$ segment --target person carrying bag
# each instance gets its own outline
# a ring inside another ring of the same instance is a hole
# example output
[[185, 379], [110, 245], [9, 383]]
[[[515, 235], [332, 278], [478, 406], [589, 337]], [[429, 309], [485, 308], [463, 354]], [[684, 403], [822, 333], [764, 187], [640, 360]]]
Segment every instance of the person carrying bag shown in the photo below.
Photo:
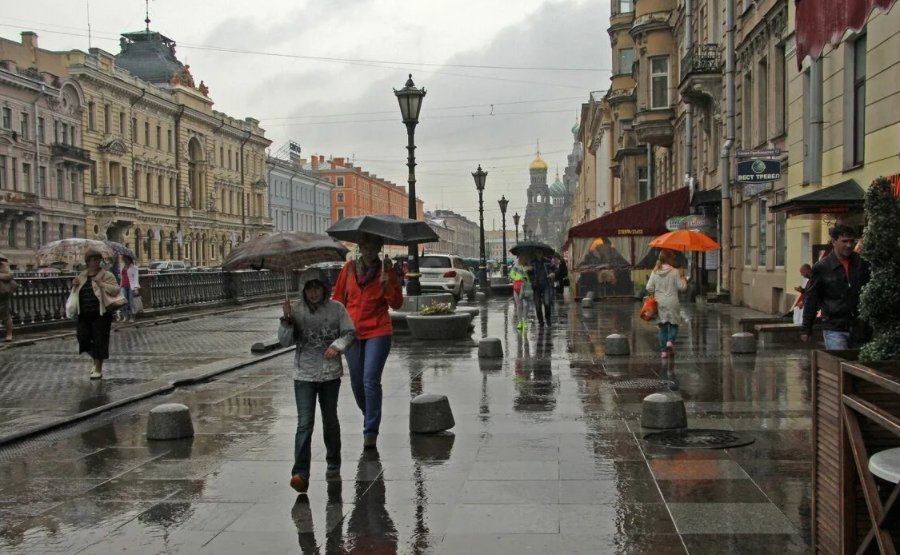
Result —
[[109, 342], [113, 314], [128, 302], [122, 293], [113, 274], [101, 268], [102, 254], [90, 248], [85, 254], [86, 269], [74, 279], [69, 299], [66, 306], [67, 315], [78, 317], [77, 336], [80, 353], [89, 352], [93, 362], [90, 374], [91, 379], [102, 379], [102, 367], [105, 360], [109, 358]]

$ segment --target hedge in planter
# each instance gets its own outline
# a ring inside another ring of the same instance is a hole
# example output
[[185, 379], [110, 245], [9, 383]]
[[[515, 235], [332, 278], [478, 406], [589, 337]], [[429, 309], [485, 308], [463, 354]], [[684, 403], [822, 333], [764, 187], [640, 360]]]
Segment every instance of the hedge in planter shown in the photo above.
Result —
[[867, 224], [864, 233], [861, 255], [871, 266], [871, 280], [862, 290], [860, 300], [860, 316], [870, 324], [874, 334], [874, 339], [862, 347], [859, 358], [863, 361], [890, 360], [900, 360], [900, 206], [887, 179], [882, 177], [875, 180], [867, 192], [865, 199], [865, 209]]

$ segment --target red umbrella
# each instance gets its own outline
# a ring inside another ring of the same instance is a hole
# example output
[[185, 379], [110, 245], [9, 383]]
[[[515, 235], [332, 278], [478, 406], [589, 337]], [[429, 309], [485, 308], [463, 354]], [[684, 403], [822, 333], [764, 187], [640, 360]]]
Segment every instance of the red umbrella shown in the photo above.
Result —
[[708, 236], [699, 232], [688, 230], [676, 230], [659, 236], [653, 239], [649, 244], [654, 247], [679, 251], [698, 251], [700, 252], [720, 249], [720, 245], [714, 240]]

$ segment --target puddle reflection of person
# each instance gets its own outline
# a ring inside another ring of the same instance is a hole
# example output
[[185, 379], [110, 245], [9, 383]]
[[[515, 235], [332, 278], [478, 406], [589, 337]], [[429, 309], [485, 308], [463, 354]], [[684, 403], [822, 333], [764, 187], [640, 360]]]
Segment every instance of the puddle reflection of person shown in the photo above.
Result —
[[315, 535], [315, 529], [309, 496], [305, 495], [298, 495], [291, 511], [291, 517], [297, 529], [299, 546], [302, 554], [339, 553], [344, 553], [342, 526], [343, 514], [342, 481], [336, 480], [327, 482], [327, 499], [325, 509], [325, 540], [324, 549], [320, 551]]
[[347, 532], [343, 553], [364, 554], [392, 554], [397, 552], [397, 531], [386, 506], [386, 491], [382, 465], [377, 451], [371, 449], [363, 452], [359, 460], [356, 478], [355, 496], [353, 509], [349, 517]]

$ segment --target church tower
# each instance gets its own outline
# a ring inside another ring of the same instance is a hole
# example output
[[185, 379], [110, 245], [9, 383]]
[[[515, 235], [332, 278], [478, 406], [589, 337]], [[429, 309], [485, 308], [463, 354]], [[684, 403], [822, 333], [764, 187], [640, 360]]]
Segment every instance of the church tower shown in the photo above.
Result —
[[529, 166], [529, 185], [527, 191], [528, 202], [524, 219], [529, 231], [529, 238], [545, 242], [547, 231], [547, 218], [550, 207], [550, 191], [547, 183], [548, 165], [541, 157], [538, 143], [536, 156]]

